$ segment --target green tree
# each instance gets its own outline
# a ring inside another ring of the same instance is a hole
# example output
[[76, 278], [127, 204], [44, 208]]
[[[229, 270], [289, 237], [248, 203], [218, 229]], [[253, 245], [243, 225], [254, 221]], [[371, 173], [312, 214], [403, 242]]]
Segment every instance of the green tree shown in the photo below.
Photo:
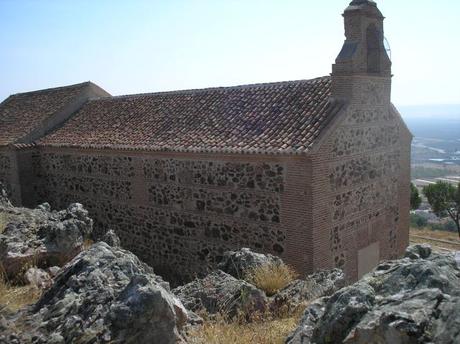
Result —
[[410, 192], [411, 190], [410, 197], [410, 205], [412, 210], [414, 210], [418, 209], [422, 201], [417, 188], [412, 182], [410, 185]]
[[439, 181], [435, 184], [431, 184], [423, 188], [423, 193], [427, 198], [430, 205], [434, 213], [440, 218], [448, 216], [453, 220], [457, 228], [458, 233], [460, 238], [460, 184], [456, 187], [453, 185], [446, 182]]
[[411, 227], [420, 228], [426, 227], [428, 223], [428, 220], [424, 217], [417, 214], [410, 214], [410, 221]]

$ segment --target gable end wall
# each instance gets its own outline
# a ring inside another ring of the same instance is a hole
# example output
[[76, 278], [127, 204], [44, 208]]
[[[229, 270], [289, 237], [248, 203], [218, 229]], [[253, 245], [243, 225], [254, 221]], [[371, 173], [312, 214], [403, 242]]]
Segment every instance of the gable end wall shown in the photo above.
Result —
[[379, 260], [396, 258], [402, 254], [408, 243], [408, 232], [410, 168], [410, 147], [411, 137], [404, 124], [392, 109], [390, 102], [390, 78], [355, 77], [350, 79], [348, 86], [352, 99], [336, 124], [330, 131], [319, 149], [312, 157], [313, 176], [312, 181], [314, 260], [313, 264], [315, 269], [324, 269], [335, 267], [344, 269], [350, 282], [358, 279], [358, 252], [369, 247], [379, 247]]

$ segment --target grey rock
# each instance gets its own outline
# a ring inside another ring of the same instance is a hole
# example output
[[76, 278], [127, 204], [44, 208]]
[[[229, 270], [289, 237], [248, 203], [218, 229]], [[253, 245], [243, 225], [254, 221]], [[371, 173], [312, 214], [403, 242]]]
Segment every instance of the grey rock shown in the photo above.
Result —
[[188, 322], [188, 326], [193, 326], [191, 327], [198, 325], [202, 325], [204, 322], [203, 318], [202, 318], [196, 314], [196, 313], [189, 310], [187, 310]]
[[368, 312], [373, 306], [375, 298], [374, 290], [370, 286], [365, 283], [360, 282], [353, 286], [343, 288], [330, 297], [326, 303], [324, 313], [314, 331], [314, 337], [326, 339], [325, 344], [329, 338], [332, 338], [334, 343], [340, 343], [345, 337], [351, 327], [360, 320], [362, 316]]
[[430, 246], [426, 244], [416, 244], [418, 245], [414, 245], [407, 248], [405, 253], [405, 257], [413, 259], [426, 258], [427, 258], [431, 255], [432, 251]]
[[12, 205], [9, 199], [6, 189], [2, 183], [0, 181], [0, 207], [10, 208]]
[[398, 260], [383, 262], [377, 266], [373, 272], [364, 276], [362, 280], [366, 282], [374, 288], [379, 295], [386, 297], [404, 292], [419, 289], [425, 289], [438, 288], [444, 293], [452, 295], [458, 293], [460, 284], [460, 272], [452, 254], [436, 254], [432, 253], [427, 259], [420, 258], [416, 259], [405, 258]]
[[59, 272], [60, 272], [61, 268], [57, 266], [53, 266], [46, 269], [46, 270], [52, 278], [56, 277]]
[[38, 205], [36, 209], [41, 210], [45, 212], [49, 212], [51, 211], [51, 207], [49, 203], [45, 202], [46, 203], [43, 203], [39, 205]]
[[460, 306], [460, 271], [453, 254], [440, 254], [432, 252], [428, 246], [418, 245], [408, 248], [404, 259], [382, 262], [376, 269], [362, 278], [359, 282], [339, 290], [332, 295], [318, 300], [307, 308], [297, 329], [287, 338], [286, 343], [292, 344], [321, 343], [345, 343], [349, 344], [382, 343], [408, 344], [413, 343], [460, 343], [460, 314], [458, 310]]
[[272, 300], [271, 307], [274, 310], [285, 307], [289, 310], [293, 310], [302, 305], [318, 298], [331, 295], [341, 288], [345, 286], [345, 277], [341, 269], [334, 269], [330, 270], [322, 270], [308, 276], [304, 279], [298, 279], [293, 281], [273, 296]]
[[324, 314], [328, 297], [324, 297], [316, 300], [309, 305], [305, 311], [302, 317], [301, 321], [299, 325], [286, 339], [286, 343], [305, 344], [313, 343], [314, 332], [317, 327], [319, 321]]
[[[45, 292], [36, 304], [22, 313], [21, 318], [15, 320], [9, 330], [0, 335], [0, 343], [13, 335], [17, 336], [25, 342], [32, 338], [34, 343], [49, 343], [49, 338], [53, 338], [53, 343], [173, 343], [184, 342], [180, 332], [187, 321], [187, 312], [181, 303], [169, 290], [169, 285], [153, 273], [153, 270], [128, 251], [112, 247], [103, 242], [98, 242], [78, 255], [62, 269], [51, 288]], [[11, 333], [18, 327], [28, 329], [19, 333]]]
[[102, 241], [113, 247], [120, 247], [121, 245], [120, 240], [116, 233], [111, 229], [104, 234], [101, 240]]
[[270, 254], [265, 254], [257, 253], [252, 251], [248, 248], [243, 248], [237, 251], [229, 251], [225, 252], [221, 261], [218, 265], [219, 269], [229, 274], [238, 279], [244, 279], [245, 275], [245, 272], [256, 267], [267, 264], [281, 264], [282, 260], [278, 257], [274, 256]]
[[210, 314], [215, 314], [219, 313], [231, 317], [235, 316], [239, 312], [249, 314], [256, 311], [264, 312], [267, 305], [267, 299], [263, 291], [259, 290], [254, 286], [242, 280], [239, 280], [228, 274], [219, 270], [208, 275], [202, 279], [197, 279], [183, 286], [178, 287], [172, 290], [172, 291], [182, 302], [186, 308], [194, 312], [201, 311], [205, 311]]
[[444, 302], [441, 303], [438, 308], [438, 317], [433, 323], [433, 328], [432, 330], [434, 334], [433, 336], [437, 341], [439, 343], [445, 343], [450, 344], [459, 343], [460, 335], [460, 297], [453, 297]]
[[24, 274], [24, 279], [26, 283], [31, 285], [38, 289], [46, 289], [50, 287], [52, 283], [52, 278], [49, 273], [42, 269], [41, 269], [33, 267], [27, 270]]
[[9, 222], [2, 234], [0, 234], [0, 261], [10, 277], [18, 274], [24, 265], [28, 264], [45, 267], [56, 265], [62, 265], [81, 251], [85, 239], [91, 235], [93, 227], [93, 221], [88, 217], [88, 213], [81, 204], [76, 203], [70, 205], [66, 210], [49, 212], [49, 207], [44, 203], [36, 209], [18, 208], [10, 208], [0, 207], [0, 211], [6, 211], [9, 215]]
[[383, 343], [426, 343], [431, 341], [431, 334], [425, 331], [427, 325], [431, 320], [435, 318], [438, 312], [438, 306], [445, 298], [443, 293], [438, 289], [421, 289], [413, 291], [397, 294], [376, 303], [374, 307], [362, 317], [358, 323], [354, 325], [352, 329], [343, 343], [352, 344]]

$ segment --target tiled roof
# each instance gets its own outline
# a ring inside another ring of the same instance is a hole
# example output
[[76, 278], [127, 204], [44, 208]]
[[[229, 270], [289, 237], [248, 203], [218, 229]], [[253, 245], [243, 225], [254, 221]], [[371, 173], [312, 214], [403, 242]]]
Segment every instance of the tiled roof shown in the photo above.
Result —
[[165, 151], [219, 152], [250, 153], [254, 152], [271, 153], [301, 153], [307, 151], [338, 108], [329, 103], [331, 81], [329, 76], [317, 79], [209, 89], [177, 91], [94, 99], [85, 104], [76, 115], [61, 128], [39, 141], [40, 145], [95, 148], [130, 149]]
[[0, 104], [0, 146], [12, 144], [24, 137], [42, 125], [42, 123], [48, 119], [74, 99], [83, 89], [89, 85], [89, 82], [64, 87], [54, 88], [31, 92], [15, 94], [9, 97]]

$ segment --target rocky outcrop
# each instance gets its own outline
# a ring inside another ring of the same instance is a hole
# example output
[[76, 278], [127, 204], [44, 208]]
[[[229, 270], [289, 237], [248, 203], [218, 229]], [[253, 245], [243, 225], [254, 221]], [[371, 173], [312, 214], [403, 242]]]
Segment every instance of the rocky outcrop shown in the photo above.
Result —
[[0, 207], [8, 208], [13, 206], [12, 205], [8, 197], [8, 195], [4, 186], [2, 182], [0, 182]]
[[262, 265], [273, 264], [281, 264], [283, 263], [281, 259], [275, 256], [268, 254], [262, 254], [251, 251], [249, 248], [243, 248], [237, 251], [229, 251], [225, 252], [221, 261], [218, 265], [218, 268], [223, 271], [238, 279], [244, 279], [246, 272], [257, 267]]
[[52, 283], [52, 277], [49, 273], [42, 269], [31, 267], [24, 274], [24, 282], [33, 286], [37, 289], [46, 289], [50, 287]]
[[345, 343], [349, 344], [380, 343], [458, 343], [460, 339], [460, 314], [457, 310], [460, 304], [460, 271], [453, 254], [438, 254], [432, 252], [428, 245], [417, 245], [408, 248], [405, 259], [384, 262], [358, 282], [350, 286], [341, 289], [331, 296], [319, 299], [307, 308], [297, 329], [289, 337], [286, 342], [290, 344], [323, 343]]
[[239, 312], [246, 314], [250, 314], [257, 311], [264, 312], [267, 304], [267, 299], [263, 291], [259, 290], [254, 286], [242, 280], [239, 280], [228, 274], [219, 270], [208, 275], [202, 279], [197, 279], [183, 286], [178, 287], [172, 290], [175, 295], [180, 299], [186, 308], [194, 312], [205, 311], [209, 314], [214, 314], [219, 313], [231, 317], [235, 316]]
[[109, 246], [116, 247], [121, 247], [121, 243], [119, 238], [115, 232], [111, 229], [104, 234], [101, 240], [108, 244]]
[[[36, 304], [29, 309], [7, 320], [0, 321], [0, 343], [30, 342], [40, 343], [175, 343], [184, 341], [179, 333], [187, 320], [187, 312], [181, 303], [169, 290], [169, 285], [153, 273], [152, 269], [128, 251], [110, 246], [102, 241], [91, 246], [88, 250], [81, 253], [65, 266], [57, 276], [53, 285], [40, 299]], [[20, 333], [13, 332], [17, 327], [21, 329]]]
[[319, 271], [302, 279], [296, 279], [274, 295], [272, 299], [271, 306], [272, 310], [280, 309], [286, 306], [288, 310], [293, 310], [300, 306], [304, 305], [309, 302], [323, 296], [328, 296], [345, 286], [345, 277], [341, 269], [334, 269], [332, 270], [327, 270]]
[[75, 203], [70, 205], [66, 210], [58, 211], [51, 211], [49, 204], [45, 203], [35, 209], [19, 208], [8, 206], [4, 203], [0, 207], [0, 211], [6, 214], [9, 222], [0, 237], [0, 262], [9, 276], [17, 276], [26, 265], [33, 265], [45, 268], [49, 266], [57, 265], [61, 266], [81, 251], [85, 239], [91, 235], [93, 227], [93, 221], [88, 217], [88, 213], [81, 204]]

